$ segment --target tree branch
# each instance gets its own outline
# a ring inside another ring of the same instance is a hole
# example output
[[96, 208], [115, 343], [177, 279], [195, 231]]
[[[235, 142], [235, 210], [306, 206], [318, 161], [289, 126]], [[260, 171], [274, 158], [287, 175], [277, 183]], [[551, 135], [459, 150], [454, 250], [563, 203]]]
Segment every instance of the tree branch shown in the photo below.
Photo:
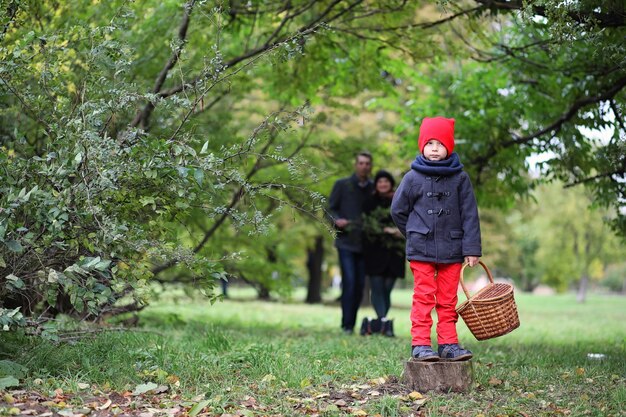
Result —
[[[566, 15], [573, 21], [581, 24], [592, 23], [597, 23], [601, 28], [621, 27], [626, 25], [626, 17], [623, 4], [619, 10], [619, 2], [615, 2], [615, 8], [609, 8], [608, 12], [603, 13], [593, 10], [584, 11], [580, 10], [569, 10]], [[486, 0], [474, 0], [477, 2], [493, 10], [523, 10], [525, 1], [519, 0], [504, 1]], [[548, 9], [545, 6], [531, 5], [532, 9], [535, 14], [546, 17], [548, 13]], [[577, 2], [572, 3], [577, 5]]]
[[[602, 178], [612, 177], [614, 175], [619, 175], [623, 176], [626, 175], [626, 167], [622, 167], [622, 168], [609, 172], [598, 174], [594, 176], [578, 180], [564, 185], [564, 188], [569, 188], [581, 184], [595, 181]], [[626, 162], [626, 159], [623, 160]]]
[[[231, 68], [244, 61], [272, 50], [283, 43], [297, 36], [307, 35], [315, 30], [319, 25], [332, 11], [342, 0], [334, 0], [322, 13], [310, 22], [298, 29], [294, 35], [284, 36], [272, 42], [275, 35], [272, 34], [264, 44], [235, 57], [224, 63], [224, 68]], [[165, 98], [194, 87], [206, 78], [203, 74], [202, 76], [197, 76], [188, 82], [180, 84], [171, 88], [158, 92], [159, 98]], [[339, 17], [348, 10], [363, 1], [360, 0], [345, 10], [328, 19], [328, 23]], [[154, 109], [154, 105], [151, 103], [144, 108], [144, 112], [148, 118], [150, 114]], [[220, 81], [233, 75], [233, 72], [227, 76], [222, 78]]]
[[[173, 52], [156, 79], [155, 84], [152, 90], [152, 94], [157, 94], [160, 92], [163, 85], [170, 70], [174, 67], [178, 60], [185, 43], [190, 20], [190, 16], [196, 0], [190, 0], [184, 7], [184, 15], [178, 31], [178, 43], [175, 47]], [[154, 104], [150, 102], [145, 105], [143, 110], [137, 114], [135, 118], [131, 123], [131, 127], [135, 127], [140, 126], [143, 130], [147, 127], [150, 115], [154, 109]]]
[[558, 132], [566, 122], [570, 120], [577, 114], [579, 110], [591, 104], [609, 100], [611, 99], [626, 86], [626, 77], [623, 77], [615, 81], [609, 89], [595, 96], [585, 97], [575, 101], [570, 108], [551, 124], [527, 136], [520, 136], [513, 132], [510, 134], [514, 139], [499, 143], [492, 143], [483, 155], [472, 159], [470, 163], [482, 168], [486, 166], [487, 162], [496, 154], [498, 149], [507, 148], [513, 146], [523, 145], [553, 130]]
[[0, 34], [0, 40], [4, 39], [4, 37], [10, 26], [14, 21], [18, 11], [19, 11], [19, 2], [15, 1], [16, 2], [11, 2], [7, 7], [6, 15], [8, 16], [7, 22], [5, 23], [1, 33]]

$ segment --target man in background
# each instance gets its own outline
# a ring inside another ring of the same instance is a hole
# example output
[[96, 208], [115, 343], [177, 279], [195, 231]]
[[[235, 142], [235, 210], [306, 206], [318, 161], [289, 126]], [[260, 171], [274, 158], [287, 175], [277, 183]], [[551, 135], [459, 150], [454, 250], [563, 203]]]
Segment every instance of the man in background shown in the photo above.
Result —
[[356, 323], [357, 314], [362, 297], [365, 284], [365, 270], [363, 254], [362, 220], [363, 204], [373, 193], [373, 183], [370, 179], [372, 167], [372, 155], [366, 151], [361, 151], [355, 157], [354, 172], [351, 176], [339, 179], [334, 184], [329, 200], [329, 214], [337, 232], [335, 243], [338, 252], [342, 278], [342, 294], [341, 299], [342, 313], [341, 328], [345, 334], [352, 334]]

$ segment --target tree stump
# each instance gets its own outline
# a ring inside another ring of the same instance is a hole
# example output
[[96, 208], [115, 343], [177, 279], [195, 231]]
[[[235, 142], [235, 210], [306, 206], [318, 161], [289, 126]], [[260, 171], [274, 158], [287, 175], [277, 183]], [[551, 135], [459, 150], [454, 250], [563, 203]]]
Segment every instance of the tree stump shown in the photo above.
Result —
[[423, 362], [412, 359], [406, 362], [403, 375], [402, 382], [407, 385], [412, 389], [419, 392], [433, 391], [442, 392], [466, 392], [470, 390], [473, 378], [471, 361], [450, 362], [446, 361], [430, 362]]

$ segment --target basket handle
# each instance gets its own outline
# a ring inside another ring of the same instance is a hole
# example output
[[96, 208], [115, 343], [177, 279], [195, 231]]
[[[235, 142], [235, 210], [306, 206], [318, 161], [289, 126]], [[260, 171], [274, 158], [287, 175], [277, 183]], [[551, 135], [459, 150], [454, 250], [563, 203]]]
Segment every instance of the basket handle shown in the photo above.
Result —
[[[459, 281], [464, 292], [468, 300], [470, 299], [470, 295], [464, 283], [463, 276], [463, 272], [465, 268], [469, 265], [468, 263], [464, 263], [460, 271], [460, 277]], [[486, 272], [489, 280], [492, 283], [494, 283], [493, 277], [490, 271], [486, 265], [481, 261], [479, 260], [478, 262], [483, 268]]]

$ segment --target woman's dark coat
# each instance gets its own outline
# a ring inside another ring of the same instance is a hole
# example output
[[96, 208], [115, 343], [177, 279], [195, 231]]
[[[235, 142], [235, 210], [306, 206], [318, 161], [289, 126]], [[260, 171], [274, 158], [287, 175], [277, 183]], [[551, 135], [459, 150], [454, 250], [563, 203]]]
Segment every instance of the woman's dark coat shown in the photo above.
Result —
[[404, 278], [406, 261], [404, 254], [404, 239], [400, 237], [383, 232], [384, 227], [396, 227], [390, 215], [391, 197], [387, 198], [374, 193], [364, 204], [364, 253], [366, 274], [370, 276], [380, 276], [390, 278]]

